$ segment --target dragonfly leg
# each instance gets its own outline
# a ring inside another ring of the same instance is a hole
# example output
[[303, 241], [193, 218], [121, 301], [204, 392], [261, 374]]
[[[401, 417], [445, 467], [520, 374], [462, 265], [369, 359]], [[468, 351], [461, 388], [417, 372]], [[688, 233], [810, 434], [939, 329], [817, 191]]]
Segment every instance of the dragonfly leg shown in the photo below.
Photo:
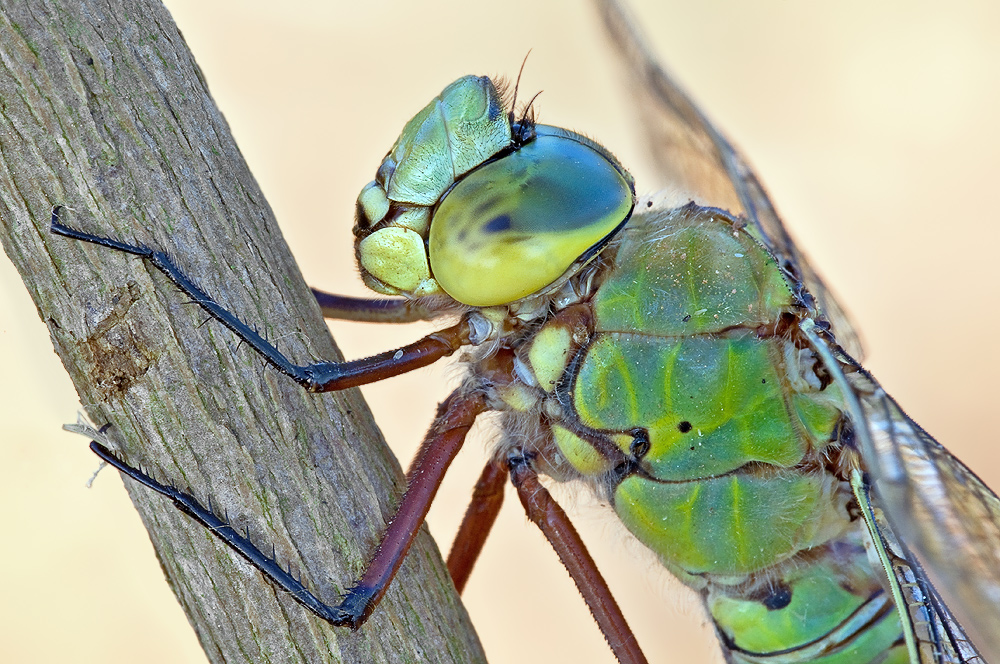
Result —
[[413, 300], [401, 299], [380, 299], [358, 298], [338, 295], [311, 288], [312, 293], [320, 307], [325, 318], [377, 323], [407, 323], [425, 320], [431, 320], [436, 317], [435, 313]]
[[327, 605], [316, 597], [296, 578], [276, 561], [273, 556], [263, 553], [250, 539], [242, 535], [227, 522], [205, 507], [191, 495], [169, 485], [161, 484], [140, 470], [124, 462], [102, 444], [92, 440], [89, 447], [104, 461], [137, 482], [170, 499], [178, 509], [194, 519], [255, 567], [267, 578], [319, 617], [335, 625], [350, 624], [338, 607]]
[[349, 589], [339, 604], [329, 605], [319, 599], [270, 555], [263, 553], [253, 542], [191, 496], [171, 486], [160, 483], [140, 470], [125, 463], [97, 441], [91, 441], [90, 448], [103, 460], [134, 480], [172, 500], [177, 508], [194, 519], [255, 567], [268, 579], [317, 616], [334, 625], [358, 628], [363, 624], [385, 594], [421, 526], [448, 467], [462, 446], [466, 436], [476, 417], [486, 409], [485, 400], [481, 394], [468, 395], [460, 389], [453, 393], [442, 405], [408, 474], [408, 485], [400, 505], [366, 570], [357, 584]]
[[362, 359], [345, 362], [322, 362], [297, 366], [252, 328], [217, 303], [186, 275], [165, 252], [79, 231], [63, 224], [59, 217], [61, 206], [56, 206], [52, 213], [50, 232], [141, 257], [168, 277], [174, 284], [212, 317], [227, 327], [279, 371], [287, 375], [311, 392], [335, 391], [378, 381], [428, 365], [455, 352], [470, 341], [470, 329], [466, 321], [429, 335], [406, 346]]
[[362, 578], [349, 592], [340, 606], [351, 611], [353, 615], [352, 628], [362, 624], [386, 592], [426, 516], [432, 502], [448, 468], [462, 446], [468, 432], [478, 415], [487, 410], [486, 400], [481, 393], [468, 394], [459, 388], [442, 403], [413, 463], [407, 473], [407, 488], [396, 514], [393, 518]]
[[447, 565], [456, 589], [461, 594], [502, 506], [504, 489], [508, 475], [507, 465], [491, 459], [484, 468], [475, 486], [473, 495], [448, 556]]
[[531, 468], [529, 460], [523, 457], [514, 457], [508, 461], [510, 476], [529, 519], [540, 528], [574, 581], [618, 661], [622, 664], [643, 664], [647, 661], [610, 590], [576, 530], [565, 513], [538, 479], [537, 473]]

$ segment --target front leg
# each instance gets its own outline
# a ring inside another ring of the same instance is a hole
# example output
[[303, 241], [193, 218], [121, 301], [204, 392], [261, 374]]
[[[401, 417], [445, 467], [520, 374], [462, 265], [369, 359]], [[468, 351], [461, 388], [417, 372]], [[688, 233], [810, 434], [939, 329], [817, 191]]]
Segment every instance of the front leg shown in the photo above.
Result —
[[378, 381], [423, 367], [451, 354], [470, 342], [471, 330], [466, 319], [450, 328], [436, 332], [402, 348], [390, 350], [367, 358], [346, 362], [320, 362], [301, 365], [295, 364], [252, 327], [222, 306], [200, 288], [174, 261], [167, 253], [137, 244], [130, 244], [115, 239], [83, 232], [63, 224], [60, 219], [61, 205], [52, 210], [51, 229], [52, 233], [142, 258], [162, 273], [196, 304], [231, 331], [277, 370], [291, 378], [311, 392], [323, 392], [340, 390]]
[[[238, 348], [237, 339], [213, 323], [198, 326], [205, 316], [171, 288], [156, 295], [158, 276], [151, 283], [141, 261], [58, 237], [52, 244], [64, 254], [60, 257], [75, 310], [58, 318], [57, 335], [72, 332], [79, 347], [95, 354], [82, 370], [105, 381], [114, 394], [80, 393], [98, 423], [114, 421], [119, 454], [153, 463], [157, 475], [173, 477], [204, 500], [211, 495], [214, 510], [234, 516], [236, 527], [277, 543], [277, 557], [314, 581], [316, 590], [335, 597], [342, 587], [334, 584], [360, 573], [402, 488], [402, 477], [385, 449], [360, 442], [367, 437], [380, 439], [358, 394], [350, 390], [337, 399], [309, 394]], [[428, 641], [424, 616], [435, 611], [434, 643], [455, 643], [466, 617], [459, 616], [450, 584], [427, 583], [443, 576], [433, 569], [425, 535], [413, 545], [423, 550], [404, 567], [394, 590], [368, 625], [350, 637], [336, 637], [329, 628], [308, 619], [252, 569], [220, 548], [187, 518], [154, 509], [142, 495], [135, 499], [151, 517], [163, 565], [170, 573], [182, 602], [208, 625], [199, 631], [203, 643], [235, 642], [251, 661], [273, 658], [285, 649], [307, 661], [351, 660], [351, 653], [371, 653], [390, 652], [385, 644]], [[304, 352], [296, 316], [308, 316], [296, 310], [287, 324], [290, 299], [278, 294], [276, 302], [241, 306], [242, 311], [274, 311], [274, 318], [254, 320], [276, 324], [298, 355]], [[323, 353], [334, 353], [317, 315], [310, 342]], [[145, 360], [144, 370], [117, 374], [135, 357]], [[114, 550], [100, 572], [114, 581]], [[108, 272], [97, 289], [86, 286], [98, 269]], [[456, 653], [437, 653], [441, 661], [453, 661]], [[258, 294], [251, 289], [250, 297], [276, 298], [273, 292]], [[69, 327], [77, 319], [86, 320], [86, 328]], [[199, 278], [210, 282], [213, 275], [197, 273]], [[471, 662], [479, 648], [468, 648]]]

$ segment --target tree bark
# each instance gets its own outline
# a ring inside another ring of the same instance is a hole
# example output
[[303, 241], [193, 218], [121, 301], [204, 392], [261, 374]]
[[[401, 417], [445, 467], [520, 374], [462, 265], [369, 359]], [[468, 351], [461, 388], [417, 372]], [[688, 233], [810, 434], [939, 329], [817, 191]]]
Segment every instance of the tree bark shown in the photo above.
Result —
[[[124, 458], [192, 493], [250, 535], [265, 550], [273, 541], [278, 559], [298, 571], [319, 597], [331, 603], [360, 575], [398, 501], [404, 479], [356, 389], [334, 395], [311, 395], [272, 369], [141, 260], [48, 233], [52, 206], [67, 205], [63, 221], [82, 230], [164, 249], [217, 301], [274, 339], [295, 362], [340, 358], [269, 209], [175, 24], [160, 3], [141, 0], [0, 0], [0, 239], [27, 286], [91, 421], [102, 427]], [[162, 498], [127, 481], [132, 499], [147, 527], [165, 573], [211, 661], [406, 662], [483, 661], [482, 652], [437, 551], [425, 529], [418, 538], [390, 592], [365, 626], [355, 633], [317, 620]], [[116, 584], [113, 550], [102, 573]]]

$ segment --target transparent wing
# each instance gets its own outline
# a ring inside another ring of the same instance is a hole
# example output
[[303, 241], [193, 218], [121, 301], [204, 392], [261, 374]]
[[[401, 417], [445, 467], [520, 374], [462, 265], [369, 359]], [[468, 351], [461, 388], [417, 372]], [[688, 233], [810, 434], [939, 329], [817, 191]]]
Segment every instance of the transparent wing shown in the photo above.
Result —
[[861, 472], [860, 457], [854, 455], [851, 463], [851, 484], [863, 518], [871, 537], [872, 555], [880, 561], [889, 578], [889, 589], [897, 606], [904, 608], [900, 616], [911, 661], [925, 664], [982, 663], [983, 659], [920, 568], [916, 558], [895, 536], [882, 510], [875, 510], [869, 483]]
[[606, 29], [625, 67], [636, 104], [642, 114], [646, 133], [663, 183], [676, 193], [708, 205], [723, 208], [746, 219], [748, 228], [776, 257], [795, 282], [805, 287], [801, 295], [815, 316], [829, 323], [839, 344], [855, 358], [861, 359], [863, 353], [860, 341], [845, 312], [793, 242], [758, 179], [744, 159], [674, 82], [657, 62], [635, 23], [619, 0], [596, 0]]
[[895, 531], [922, 562], [958, 619], [990, 661], [1000, 661], [1000, 500], [976, 475], [908, 417], [891, 397], [866, 373], [860, 371], [857, 383], [863, 378], [868, 385], [858, 391], [870, 438], [862, 450], [879, 499]]
[[934, 586], [928, 582], [924, 573], [913, 561], [913, 555], [897, 543], [884, 540], [885, 545], [890, 551], [891, 564], [894, 574], [904, 589], [908, 606], [909, 622], [908, 628], [912, 629], [918, 644], [918, 656], [920, 664], [985, 664], [985, 661], [941, 598]]
[[895, 537], [883, 537], [901, 564], [892, 563], [901, 585], [921, 590], [915, 600], [926, 601], [932, 625], [937, 621], [938, 629], [932, 633], [960, 645], [967, 633], [987, 661], [1000, 662], [1000, 500], [976, 475], [908, 417], [872, 377], [809, 320], [799, 325], [844, 393], [864, 471], [870, 476], [876, 502], [887, 522], [885, 530]]

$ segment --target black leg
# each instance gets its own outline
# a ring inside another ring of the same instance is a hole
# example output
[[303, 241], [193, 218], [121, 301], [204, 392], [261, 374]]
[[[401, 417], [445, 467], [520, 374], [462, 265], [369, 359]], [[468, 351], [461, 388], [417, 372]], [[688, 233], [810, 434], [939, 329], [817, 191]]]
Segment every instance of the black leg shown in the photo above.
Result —
[[175, 488], [158, 482], [148, 475], [124, 462], [97, 441], [91, 441], [90, 448], [102, 459], [132, 479], [170, 499], [179, 510], [189, 515], [255, 567], [267, 578], [320, 618], [336, 626], [360, 627], [382, 599], [426, 517], [427, 512], [447, 469], [464, 442], [467, 433], [477, 416], [486, 409], [484, 398], [480, 395], [468, 396], [457, 390], [443, 403], [415, 461], [408, 474], [408, 486], [400, 505], [360, 581], [349, 590], [338, 605], [330, 605], [317, 598], [297, 579], [279, 565], [272, 555], [265, 554], [247, 537], [239, 533], [228, 523], [203, 506], [194, 497]]
[[59, 218], [61, 206], [56, 206], [52, 212], [51, 231], [55, 234], [113, 249], [143, 258], [164, 274], [181, 290], [210, 315], [228, 328], [278, 370], [287, 375], [311, 392], [322, 392], [340, 390], [381, 380], [425, 366], [451, 354], [469, 342], [470, 328], [464, 319], [457, 325], [429, 335], [409, 345], [367, 358], [346, 362], [322, 362], [304, 365], [296, 365], [250, 327], [217, 303], [181, 271], [166, 253], [83, 232], [62, 224]]
[[320, 306], [324, 317], [330, 319], [346, 320], [377, 323], [408, 323], [423, 320], [433, 320], [437, 315], [414, 300], [400, 299], [373, 299], [342, 296], [311, 288], [312, 293]]
[[277, 586], [291, 595], [300, 603], [321, 618], [335, 625], [349, 625], [352, 619], [338, 607], [332, 607], [324, 603], [307, 590], [301, 582], [280, 566], [274, 558], [263, 553], [249, 539], [238, 532], [228, 523], [203, 506], [194, 497], [175, 488], [158, 482], [148, 475], [122, 461], [107, 448], [98, 442], [91, 440], [90, 447], [100, 458], [130, 478], [170, 499], [178, 509], [193, 518], [254, 566]]
[[[261, 552], [254, 544], [190, 495], [159, 482], [117, 458], [106, 448], [93, 440], [91, 447], [100, 457], [143, 485], [171, 499], [176, 507], [196, 520], [314, 614], [335, 625], [360, 627], [383, 597], [418, 532], [447, 469], [464, 442], [465, 436], [477, 416], [488, 408], [483, 394], [459, 389], [442, 406], [408, 475], [408, 486], [398, 509], [363, 576], [338, 605], [329, 605], [318, 599], [271, 557]], [[166, 253], [79, 231], [60, 223], [58, 206], [52, 211], [51, 228], [53, 233], [141, 257], [165, 275], [213, 318], [221, 322], [276, 368], [312, 391], [337, 390], [379, 380], [423, 366], [452, 353], [469, 342], [470, 326], [466, 321], [426, 337], [405, 347], [353, 362], [295, 365], [255, 331], [219, 305], [181, 271]]]

